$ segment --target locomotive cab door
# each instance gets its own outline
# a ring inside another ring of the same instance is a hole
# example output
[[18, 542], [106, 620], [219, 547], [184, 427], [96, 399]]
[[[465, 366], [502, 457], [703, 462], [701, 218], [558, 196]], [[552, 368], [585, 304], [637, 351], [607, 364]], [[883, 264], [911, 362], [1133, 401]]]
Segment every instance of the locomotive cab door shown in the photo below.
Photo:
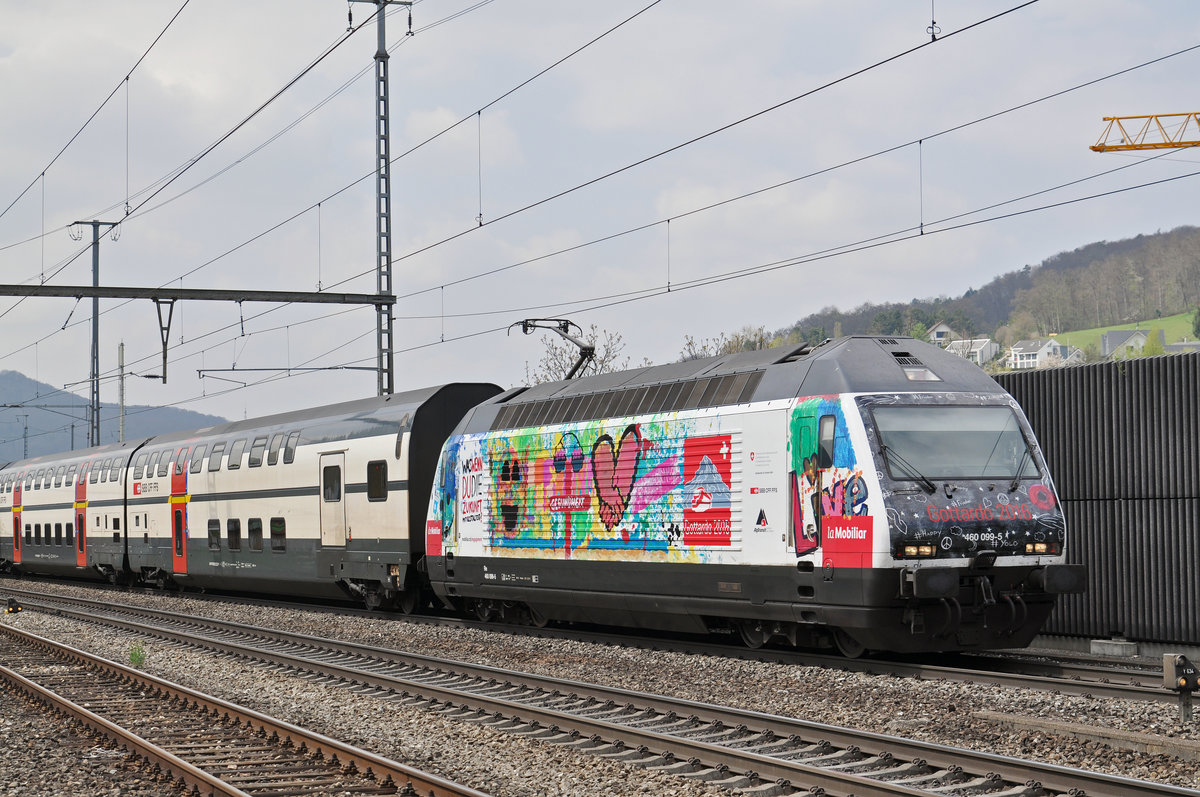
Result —
[[795, 448], [793, 459], [793, 468], [789, 474], [790, 491], [790, 526], [789, 541], [797, 557], [811, 552], [820, 546], [820, 515], [821, 471], [817, 446], [818, 418], [811, 414], [797, 414], [794, 419], [792, 444]]
[[345, 457], [344, 453], [320, 454], [319, 467], [321, 534], [321, 542], [323, 546], [345, 546], [347, 527], [344, 497], [344, 475]]

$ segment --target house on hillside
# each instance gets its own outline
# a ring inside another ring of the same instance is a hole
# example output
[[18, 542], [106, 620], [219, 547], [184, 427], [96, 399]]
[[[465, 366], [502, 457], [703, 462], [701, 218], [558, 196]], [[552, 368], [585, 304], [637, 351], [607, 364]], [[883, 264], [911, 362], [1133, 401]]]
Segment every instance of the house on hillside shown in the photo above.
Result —
[[960, 356], [981, 366], [992, 360], [1000, 353], [1001, 347], [994, 341], [989, 338], [980, 338], [967, 340], [955, 340], [946, 345], [947, 352]]
[[[1101, 334], [1101, 354], [1105, 357], [1118, 358], [1140, 355], [1149, 337], [1149, 330], [1134, 329], [1136, 330], [1115, 330]], [[1164, 332], [1160, 329], [1158, 333], [1160, 341], [1165, 344]]]
[[928, 331], [928, 338], [929, 342], [944, 348], [952, 341], [958, 340], [962, 337], [944, 322], [939, 322]]
[[1054, 365], [1083, 363], [1084, 357], [1081, 349], [1057, 342], [1052, 338], [1022, 340], [1015, 343], [1010, 349], [1006, 359], [1006, 365], [1011, 369], [1017, 370], [1042, 368]]

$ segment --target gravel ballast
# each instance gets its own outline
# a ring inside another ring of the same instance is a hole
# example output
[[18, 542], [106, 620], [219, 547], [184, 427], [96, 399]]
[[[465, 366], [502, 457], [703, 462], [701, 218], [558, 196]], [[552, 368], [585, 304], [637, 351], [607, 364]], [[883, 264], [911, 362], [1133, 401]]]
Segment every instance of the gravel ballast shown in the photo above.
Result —
[[[163, 594], [114, 593], [38, 582], [37, 589], [298, 632], [735, 707], [1193, 788], [1200, 786], [1200, 762], [1121, 749], [1068, 735], [1031, 731], [975, 712], [999, 712], [1009, 717], [1045, 720], [1181, 739], [1200, 740], [1200, 726], [1181, 722], [1177, 707], [1168, 704], [1060, 695], [1039, 691], [905, 678], [529, 637], [457, 628], [202, 600]], [[249, 707], [497, 795], [713, 795], [721, 792], [687, 779], [663, 775], [462, 722], [282, 674], [272, 674], [246, 663], [147, 642], [145, 671]], [[115, 630], [98, 628], [34, 611], [5, 616], [4, 622], [127, 663], [132, 637]], [[4, 762], [2, 783], [13, 784], [13, 762]], [[10, 790], [4, 794], [46, 793]]]

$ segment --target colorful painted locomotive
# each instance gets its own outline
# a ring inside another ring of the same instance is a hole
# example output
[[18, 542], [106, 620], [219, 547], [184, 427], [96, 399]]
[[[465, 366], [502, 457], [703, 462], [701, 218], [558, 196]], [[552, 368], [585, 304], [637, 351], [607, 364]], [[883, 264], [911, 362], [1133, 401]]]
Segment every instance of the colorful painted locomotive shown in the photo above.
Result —
[[753, 647], [775, 636], [802, 645], [834, 644], [851, 656], [867, 648], [900, 651], [1027, 646], [1052, 609], [1054, 594], [1084, 589], [1083, 568], [1064, 563], [1065, 525], [1050, 476], [1020, 408], [993, 380], [969, 362], [912, 339], [844, 338], [813, 349], [767, 350], [509, 391], [471, 410], [446, 444], [432, 498], [425, 549], [431, 587], [444, 602], [482, 617], [589, 622], [694, 631], [735, 630]]
[[774, 638], [805, 646], [835, 645], [845, 653], [1021, 647], [1028, 644], [1051, 611], [1055, 594], [1084, 589], [1084, 569], [1066, 563], [1064, 518], [1040, 451], [1017, 404], [974, 364], [912, 339], [853, 337], [818, 346], [750, 352], [501, 392], [493, 385], [450, 385], [13, 463], [0, 468], [0, 517], [7, 513], [11, 534], [0, 535], [0, 559], [20, 571], [284, 594], [356, 597], [368, 605], [414, 609], [432, 598], [463, 613], [518, 622], [581, 621], [650, 628], [737, 632], [752, 647]]

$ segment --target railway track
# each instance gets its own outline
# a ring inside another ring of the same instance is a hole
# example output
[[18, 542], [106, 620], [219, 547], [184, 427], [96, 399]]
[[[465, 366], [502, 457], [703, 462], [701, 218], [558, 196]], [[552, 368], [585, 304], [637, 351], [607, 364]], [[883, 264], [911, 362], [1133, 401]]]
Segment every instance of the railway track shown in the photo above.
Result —
[[[629, 630], [614, 632], [584, 628], [545, 628], [424, 615], [395, 615], [353, 607], [238, 596], [237, 602], [283, 609], [333, 613], [350, 616], [485, 630], [490, 632], [553, 639], [567, 639], [593, 643], [834, 669], [857, 673], [984, 684], [1088, 697], [1103, 697], [1176, 704], [1180, 694], [1164, 688], [1161, 661], [1124, 662], [1059, 653], [1051, 657], [1024, 651], [1006, 651], [899, 657], [881, 656], [856, 659], [804, 650], [764, 648], [748, 649], [739, 642], [726, 643], [694, 636], [648, 635]], [[11, 581], [0, 585], [12, 595], [37, 597], [49, 594], [15, 587]], [[226, 602], [232, 599], [227, 596], [187, 593], [190, 599]], [[125, 595], [127, 589], [94, 585], [96, 589]]]
[[1195, 794], [1190, 790], [759, 713], [574, 682], [195, 617], [181, 618], [154, 609], [109, 606], [76, 599], [46, 597], [25, 603], [89, 622], [100, 622], [154, 638], [191, 645], [301, 673], [307, 678], [338, 680], [359, 692], [372, 689], [377, 696], [580, 750], [760, 794], [788, 794], [801, 789], [823, 789], [827, 794], [894, 795], [990, 793], [1031, 797], [1062, 794], [1155, 796]]
[[0, 625], [0, 677], [30, 700], [79, 723], [132, 753], [194, 795], [320, 795], [346, 792], [365, 795], [427, 794], [439, 797], [485, 797], [483, 793], [204, 694], [9, 626]]

